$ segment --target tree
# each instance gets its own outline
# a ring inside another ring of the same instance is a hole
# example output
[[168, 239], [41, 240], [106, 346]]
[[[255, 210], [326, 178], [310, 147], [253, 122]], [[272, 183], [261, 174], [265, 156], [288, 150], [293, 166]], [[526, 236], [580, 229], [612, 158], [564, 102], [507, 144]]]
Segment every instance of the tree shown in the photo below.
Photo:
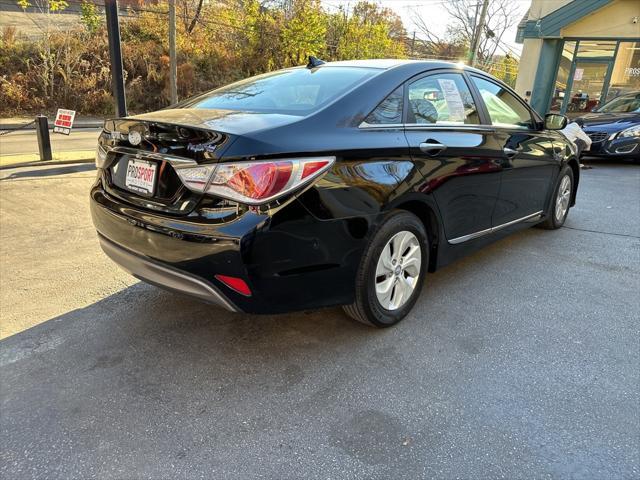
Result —
[[99, 28], [101, 24], [101, 16], [98, 12], [96, 6], [92, 3], [83, 0], [81, 4], [81, 22], [85, 27], [90, 34], [95, 34]]
[[515, 87], [515, 83], [518, 69], [518, 62], [511, 55], [507, 54], [503, 56], [498, 55], [494, 56], [493, 61], [487, 69], [487, 71], [507, 84], [512, 87]]
[[189, 34], [192, 32], [196, 25], [199, 19], [201, 14], [204, 1], [205, 0], [199, 0], [197, 4], [195, 12], [193, 17], [186, 30]]
[[[480, 8], [479, 0], [449, 0], [442, 5], [452, 20], [444, 36], [435, 35], [431, 22], [422, 16], [419, 11], [414, 10], [414, 21], [421, 35], [425, 37], [427, 42], [441, 46], [446, 44], [461, 45], [466, 49], [470, 48], [478, 20]], [[485, 29], [481, 32], [478, 50], [478, 66], [483, 69], [488, 67], [497, 51], [507, 30], [520, 20], [520, 5], [512, 0], [491, 0], [488, 6]]]
[[281, 33], [282, 51], [287, 65], [301, 65], [309, 55], [321, 56], [325, 50], [325, 37], [327, 29], [326, 17], [320, 6], [319, 0], [292, 0], [290, 11], [285, 14], [285, 22]]
[[53, 95], [55, 75], [58, 64], [68, 45], [64, 45], [60, 48], [53, 50], [51, 41], [52, 29], [51, 15], [62, 11], [68, 7], [68, 3], [64, 0], [33, 0], [34, 4], [29, 0], [18, 0], [17, 3], [21, 8], [26, 9], [33, 6], [41, 13], [45, 15], [45, 23], [40, 54], [38, 74], [42, 81], [45, 94], [49, 95]]
[[406, 32], [399, 17], [389, 9], [380, 7], [378, 4], [367, 1], [357, 2], [350, 13], [344, 6], [339, 8], [337, 12], [329, 15], [329, 23], [327, 37], [327, 45], [331, 59], [341, 60], [363, 58], [396, 58], [406, 56], [404, 43], [406, 39]]
[[[405, 56], [406, 33], [398, 16], [390, 10], [370, 1], [357, 1], [349, 7], [328, 11], [320, 0], [175, 0], [177, 17], [178, 89], [180, 97], [188, 97], [237, 80], [283, 67], [306, 64], [309, 54], [327, 60]], [[50, 12], [51, 31], [43, 26], [44, 35], [37, 40], [14, 38], [8, 31], [0, 40], [0, 111], [9, 114], [21, 113], [52, 112], [59, 106], [66, 106], [86, 114], [110, 113], [112, 105], [107, 35], [98, 11], [100, 3], [88, 0], [82, 5], [81, 21], [71, 26], [53, 14], [64, 8], [67, 2], [42, 0], [20, 0], [20, 5], [34, 5], [43, 12]], [[167, 0], [144, 1], [122, 0], [128, 7], [121, 25], [124, 72], [130, 112], [143, 112], [166, 106], [169, 100]]]
[[36, 5], [32, 4], [30, 0], [18, 0], [17, 3], [21, 8], [26, 9], [34, 5], [41, 13], [50, 13], [62, 11], [68, 7], [68, 2], [64, 0], [34, 0], [35, 4]]

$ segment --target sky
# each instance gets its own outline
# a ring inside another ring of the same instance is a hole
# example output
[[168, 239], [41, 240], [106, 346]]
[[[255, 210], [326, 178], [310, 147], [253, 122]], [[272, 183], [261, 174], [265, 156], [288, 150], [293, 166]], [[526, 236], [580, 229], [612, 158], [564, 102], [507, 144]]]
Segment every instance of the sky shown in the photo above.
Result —
[[[405, 28], [410, 35], [416, 28], [412, 19], [416, 12], [425, 19], [429, 19], [432, 23], [432, 28], [435, 33], [441, 35], [445, 33], [447, 26], [451, 21], [446, 11], [442, 6], [448, 2], [445, 0], [373, 0], [373, 1], [393, 10], [402, 18]], [[522, 45], [515, 42], [517, 28], [517, 24], [528, 8], [531, 4], [531, 0], [512, 0], [519, 7], [519, 11], [516, 25], [506, 32], [503, 38], [503, 42], [507, 48], [519, 55], [522, 49]], [[323, 5], [330, 9], [348, 5], [353, 5], [358, 0], [322, 0]]]

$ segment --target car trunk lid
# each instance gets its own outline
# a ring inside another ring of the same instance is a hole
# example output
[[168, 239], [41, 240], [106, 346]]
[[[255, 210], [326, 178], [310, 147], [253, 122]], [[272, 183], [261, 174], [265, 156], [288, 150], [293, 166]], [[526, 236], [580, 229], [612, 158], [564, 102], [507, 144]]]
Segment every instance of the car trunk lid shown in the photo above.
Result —
[[[292, 115], [200, 109], [169, 109], [137, 116], [107, 121], [99, 143], [109, 150], [111, 157], [107, 174], [107, 189], [114, 195], [136, 206], [178, 215], [189, 214], [202, 199], [202, 194], [194, 193], [185, 187], [176, 173], [176, 167], [190, 164], [194, 166], [219, 162], [225, 150], [240, 136], [292, 122], [300, 118]], [[214, 198], [207, 198], [207, 207], [221, 206], [228, 208], [230, 202]]]

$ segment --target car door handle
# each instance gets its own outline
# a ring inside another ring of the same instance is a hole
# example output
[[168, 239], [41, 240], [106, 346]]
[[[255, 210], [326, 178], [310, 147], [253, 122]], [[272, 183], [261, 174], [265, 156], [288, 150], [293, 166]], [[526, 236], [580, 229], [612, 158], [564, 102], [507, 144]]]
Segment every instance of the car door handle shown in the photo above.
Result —
[[436, 155], [447, 149], [446, 145], [432, 141], [428, 141], [426, 142], [420, 143], [419, 147], [422, 152], [432, 155]]
[[507, 147], [504, 147], [503, 150], [504, 154], [510, 159], [514, 157], [514, 156], [518, 154], [518, 151]]

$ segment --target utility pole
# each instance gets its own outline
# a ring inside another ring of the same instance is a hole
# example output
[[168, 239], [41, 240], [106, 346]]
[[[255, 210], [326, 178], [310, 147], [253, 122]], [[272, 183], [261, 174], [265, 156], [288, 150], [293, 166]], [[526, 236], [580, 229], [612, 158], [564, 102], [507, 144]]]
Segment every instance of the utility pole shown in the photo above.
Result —
[[416, 32], [414, 29], [411, 45], [411, 57], [414, 57], [414, 53], [416, 36]]
[[470, 63], [472, 67], [475, 67], [477, 62], [477, 53], [480, 43], [480, 39], [482, 35], [483, 30], [485, 26], [486, 17], [489, 1], [490, 0], [483, 0], [483, 2], [479, 20], [475, 30], [473, 40], [471, 46], [471, 58]]
[[115, 102], [115, 112], [117, 117], [122, 117], [127, 116], [122, 57], [120, 38], [120, 33], [118, 15], [118, 9], [117, 0], [105, 0], [105, 9], [109, 48], [112, 79], [112, 91]]
[[176, 23], [175, 4], [175, 0], [169, 0], [169, 46], [170, 68], [169, 80], [170, 86], [170, 94], [171, 104], [174, 104], [178, 102], [177, 89], [177, 68], [176, 45]]
[[471, 39], [470, 44], [468, 59], [470, 62], [471, 56], [471, 46], [474, 42], [475, 41], [475, 37], [478, 21], [479, 9], [481, 4], [477, 2], [475, 5], [475, 10], [473, 19], [473, 23], [471, 31], [472, 31], [472, 35]]

